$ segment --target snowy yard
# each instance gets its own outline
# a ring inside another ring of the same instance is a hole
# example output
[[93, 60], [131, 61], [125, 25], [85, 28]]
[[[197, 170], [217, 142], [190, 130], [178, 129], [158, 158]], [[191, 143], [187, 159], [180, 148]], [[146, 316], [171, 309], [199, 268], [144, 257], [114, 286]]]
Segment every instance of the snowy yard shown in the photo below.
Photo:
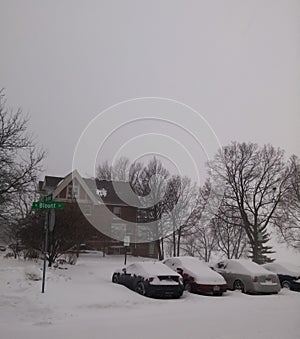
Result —
[[[47, 271], [46, 293], [41, 295], [41, 281], [31, 281], [25, 278], [25, 273], [34, 263], [0, 257], [0, 339], [38, 339], [42, 338], [69, 339], [94, 339], [136, 338], [143, 339], [154, 338], [175, 339], [179, 338], [190, 339], [196, 338], [211, 339], [270, 339], [286, 339], [299, 338], [300, 328], [299, 316], [300, 308], [300, 293], [284, 290], [277, 295], [252, 296], [230, 291], [222, 297], [214, 297], [189, 294], [186, 291], [180, 300], [159, 300], [142, 297], [123, 286], [111, 284], [111, 275], [114, 269], [122, 266], [123, 257], [109, 257], [103, 258], [99, 255], [87, 255], [79, 259], [76, 266], [68, 266], [67, 270], [52, 269]], [[129, 262], [133, 262], [134, 258], [129, 258]]]

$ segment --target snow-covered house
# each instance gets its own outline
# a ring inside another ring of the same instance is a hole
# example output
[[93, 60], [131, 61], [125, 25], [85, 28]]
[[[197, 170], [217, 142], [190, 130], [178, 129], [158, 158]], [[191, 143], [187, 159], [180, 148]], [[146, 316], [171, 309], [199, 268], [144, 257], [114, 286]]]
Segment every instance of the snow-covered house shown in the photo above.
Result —
[[124, 245], [123, 241], [125, 236], [130, 237], [130, 245], [127, 252], [137, 256], [153, 257], [157, 257], [157, 252], [154, 242], [146, 243], [135, 243], [135, 238], [137, 230], [138, 207], [138, 202], [127, 182], [115, 182], [88, 178], [84, 178], [75, 170], [64, 177], [50, 176], [45, 176], [44, 181], [40, 181], [38, 189], [41, 199], [49, 194], [53, 194], [53, 200], [62, 201], [65, 203], [72, 203], [76, 202], [77, 206], [85, 216], [84, 222], [89, 224], [93, 228], [92, 237], [85, 242], [88, 247], [103, 251], [107, 254], [124, 254]]

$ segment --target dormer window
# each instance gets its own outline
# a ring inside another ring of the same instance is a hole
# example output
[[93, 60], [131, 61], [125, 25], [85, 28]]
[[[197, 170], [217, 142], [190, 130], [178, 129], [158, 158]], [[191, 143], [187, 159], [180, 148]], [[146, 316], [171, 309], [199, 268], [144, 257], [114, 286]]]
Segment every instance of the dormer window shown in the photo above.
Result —
[[100, 189], [97, 189], [97, 194], [101, 197], [106, 197], [107, 195], [107, 190], [104, 188]]
[[67, 197], [68, 199], [77, 198], [79, 197], [79, 187], [75, 185], [70, 184], [67, 188]]

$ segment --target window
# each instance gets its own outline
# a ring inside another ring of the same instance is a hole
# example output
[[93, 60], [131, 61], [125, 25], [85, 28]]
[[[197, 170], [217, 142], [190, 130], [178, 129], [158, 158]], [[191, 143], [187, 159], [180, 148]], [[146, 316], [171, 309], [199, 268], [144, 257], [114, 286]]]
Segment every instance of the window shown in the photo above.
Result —
[[113, 207], [113, 214], [119, 218], [121, 217], [121, 207], [117, 206], [115, 207]]
[[70, 198], [78, 198], [79, 196], [79, 187], [75, 185], [72, 185], [72, 184], [67, 187], [67, 196], [68, 200]]

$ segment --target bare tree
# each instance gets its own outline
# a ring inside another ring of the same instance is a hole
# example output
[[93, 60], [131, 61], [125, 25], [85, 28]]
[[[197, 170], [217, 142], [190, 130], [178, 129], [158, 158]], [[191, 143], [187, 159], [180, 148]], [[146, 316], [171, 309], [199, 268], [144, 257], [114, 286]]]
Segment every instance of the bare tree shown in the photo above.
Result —
[[247, 235], [251, 249], [251, 256], [254, 262], [261, 263], [271, 260], [267, 255], [272, 253], [271, 247], [267, 245], [270, 238], [268, 231], [268, 226], [274, 225], [276, 218], [276, 211], [284, 197], [289, 189], [289, 180], [291, 173], [284, 160], [284, 152], [269, 145], [261, 147], [253, 143], [239, 143], [233, 142], [232, 144], [219, 151], [214, 160], [210, 163], [210, 167], [226, 182], [228, 195], [226, 203], [237, 209], [242, 220], [242, 225]]
[[157, 239], [156, 244], [160, 259], [163, 258], [164, 237], [168, 234], [168, 225], [162, 222], [162, 217], [168, 210], [172, 209], [177, 199], [177, 183], [175, 179], [170, 177], [169, 172], [157, 158], [153, 157], [146, 165], [140, 162], [135, 162], [130, 165], [128, 158], [120, 157], [112, 167], [107, 161], [98, 167], [98, 179], [102, 179], [115, 181], [117, 180], [128, 181], [139, 202], [138, 218], [138, 232], [140, 238], [147, 239]]
[[118, 158], [114, 164], [112, 168], [112, 180], [124, 181], [128, 181], [129, 169], [129, 160], [127, 157], [121, 156], [123, 157]]
[[[87, 223], [84, 216], [76, 203], [66, 203], [64, 210], [56, 210], [55, 226], [53, 231], [49, 232], [49, 238], [47, 256], [49, 267], [60, 256], [68, 251], [73, 250], [75, 253], [81, 243], [84, 243], [91, 235], [94, 230], [92, 226]], [[25, 246], [27, 250], [33, 250], [42, 253], [44, 250], [44, 232], [45, 212], [41, 211], [36, 211], [32, 213], [24, 220], [20, 233], [20, 237], [23, 245]]]
[[32, 211], [31, 207], [32, 203], [36, 196], [35, 187], [34, 183], [32, 183], [32, 188], [30, 192], [29, 188], [26, 193], [20, 192], [13, 194], [14, 203], [7, 206], [6, 215], [11, 216], [5, 220], [2, 220], [2, 241], [8, 245], [9, 245], [14, 254], [15, 258], [19, 257], [23, 249], [21, 238], [21, 231], [25, 221], [30, 215]]
[[198, 189], [195, 183], [192, 183], [191, 179], [187, 177], [173, 176], [169, 183], [173, 185], [178, 198], [174, 204], [167, 209], [165, 214], [162, 218], [164, 225], [169, 225], [169, 230], [171, 231], [171, 235], [170, 240], [172, 244], [172, 256], [180, 256], [181, 241], [184, 236], [189, 233], [192, 226], [192, 220], [194, 223], [194, 210], [196, 206], [197, 199]]
[[15, 257], [19, 256], [22, 246], [20, 239], [20, 231], [22, 227], [23, 221], [30, 213], [31, 209], [31, 204], [35, 195], [37, 178], [42, 169], [41, 163], [45, 156], [45, 153], [37, 147], [32, 135], [28, 134], [27, 129], [27, 124], [28, 120], [22, 117], [22, 112], [20, 108], [15, 112], [6, 107], [6, 102], [3, 90], [0, 90], [0, 229], [1, 237], [4, 242], [10, 245]]
[[129, 173], [130, 185], [139, 198], [140, 203], [140, 207], [138, 211], [138, 229], [143, 230], [144, 238], [153, 239], [157, 239], [155, 241], [159, 259], [162, 260], [164, 256], [164, 241], [174, 229], [170, 219], [170, 211], [174, 209], [179, 199], [180, 193], [181, 180], [175, 176], [171, 177], [168, 171], [156, 157], [152, 157], [146, 166], [138, 162], [131, 165]]
[[156, 157], [153, 157], [146, 166], [141, 167], [139, 164], [134, 167], [138, 170], [138, 176], [133, 174], [131, 170], [131, 177], [134, 178], [134, 184], [133, 188], [136, 193], [138, 193], [142, 208], [139, 209], [139, 222], [144, 223], [150, 223], [154, 226], [150, 229], [146, 229], [151, 232], [151, 238], [157, 239], [156, 244], [159, 259], [162, 260], [164, 256], [163, 251], [163, 244], [165, 231], [160, 221], [161, 221], [163, 215], [170, 206], [171, 202], [171, 196], [173, 188], [172, 185], [168, 184], [169, 174], [168, 170], [163, 165]]
[[211, 183], [208, 179], [203, 186], [199, 191], [197, 198], [196, 204], [193, 210], [188, 219], [187, 225], [190, 225], [183, 234], [184, 238], [183, 238], [181, 247], [183, 251], [189, 255], [193, 256], [197, 256], [208, 263], [213, 252], [216, 248], [216, 235], [213, 228], [211, 222], [213, 215], [212, 213], [213, 197], [214, 194]]
[[[45, 155], [44, 151], [39, 150], [32, 136], [27, 133], [27, 119], [23, 118], [21, 108], [14, 112], [6, 108], [6, 103], [3, 91], [2, 89], [0, 92], [0, 220], [4, 220], [8, 221], [15, 214], [16, 208], [20, 202], [19, 197], [25, 197], [27, 193], [32, 193], [33, 187], [33, 183], [36, 183], [39, 174], [42, 168], [41, 165]], [[21, 204], [23, 203], [21, 199]]]
[[96, 175], [97, 179], [101, 180], [105, 180], [110, 181], [112, 180], [112, 165], [109, 164], [107, 160], [106, 161], [99, 165], [98, 165], [97, 169], [97, 173]]
[[101, 180], [114, 181], [128, 181], [129, 171], [129, 159], [126, 157], [119, 157], [113, 165], [108, 163], [108, 161], [106, 161], [101, 164], [97, 167], [97, 179]]
[[229, 259], [233, 258], [237, 259], [241, 257], [247, 253], [248, 249], [248, 239], [244, 228], [242, 224], [242, 219], [238, 210], [236, 207], [231, 205], [227, 206], [226, 203], [226, 198], [224, 198], [223, 203], [220, 207], [218, 212], [216, 216], [212, 219], [211, 226], [213, 229], [216, 236], [216, 249], [225, 255]]
[[276, 220], [277, 229], [284, 240], [287, 244], [296, 249], [300, 251], [300, 160], [295, 155], [291, 157], [289, 164], [291, 173], [290, 182], [290, 188], [285, 197], [280, 203], [280, 208], [276, 215], [277, 219]]

